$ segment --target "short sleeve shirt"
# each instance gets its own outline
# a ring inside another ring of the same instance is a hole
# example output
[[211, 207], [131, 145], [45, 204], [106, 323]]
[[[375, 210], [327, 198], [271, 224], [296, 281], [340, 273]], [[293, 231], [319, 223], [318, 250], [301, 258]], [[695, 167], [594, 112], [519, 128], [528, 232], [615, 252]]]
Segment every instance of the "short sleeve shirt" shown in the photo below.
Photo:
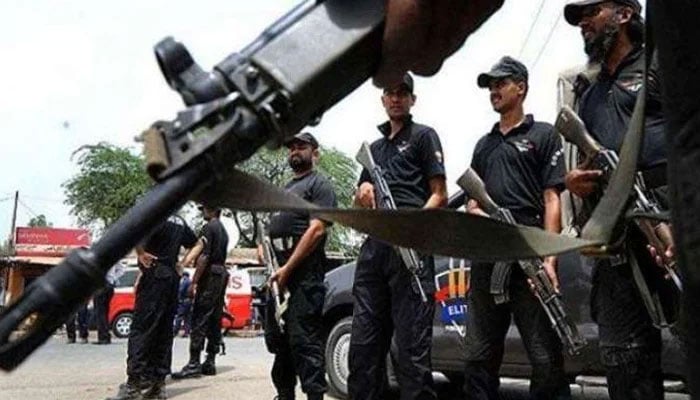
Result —
[[207, 223], [203, 228], [201, 237], [204, 243], [204, 248], [202, 254], [207, 256], [210, 265], [225, 265], [229, 238], [224, 226], [218, 218], [215, 218], [207, 222]]
[[540, 122], [535, 122], [532, 115], [527, 115], [523, 123], [504, 135], [500, 132], [498, 123], [494, 125], [492, 131], [480, 139], [475, 148], [471, 166], [484, 181], [487, 192], [499, 206], [509, 209], [519, 223], [534, 226], [543, 226], [544, 207], [543, 192], [550, 188], [560, 191], [563, 187], [565, 170], [561, 140], [555, 133], [551, 124]]
[[[326, 177], [316, 171], [313, 171], [305, 175], [294, 179], [285, 185], [285, 191], [293, 193], [305, 200], [324, 208], [337, 207], [337, 200], [335, 192], [331, 183]], [[286, 237], [300, 237], [305, 233], [309, 226], [309, 220], [314, 217], [307, 212], [294, 212], [280, 211], [272, 214], [270, 222], [269, 234], [271, 238]]]
[[[422, 208], [431, 195], [429, 180], [434, 177], [445, 176], [444, 159], [443, 152], [440, 140], [435, 130], [430, 127], [413, 122], [410, 116], [406, 119], [403, 127], [393, 138], [389, 139], [391, 128], [389, 121], [377, 127], [384, 137], [377, 140], [369, 146], [373, 157], [378, 166], [383, 170], [383, 175], [389, 187], [397, 208]], [[359, 184], [366, 182], [372, 182], [369, 172], [364, 168], [360, 177]]]
[[[590, 133], [606, 148], [619, 152], [631, 118], [636, 100], [644, 79], [644, 51], [642, 47], [632, 51], [622, 62], [615, 72], [610, 73], [603, 68], [595, 80], [582, 94], [579, 103], [579, 113]], [[649, 68], [648, 78], [647, 103], [645, 113], [645, 135], [640, 157], [639, 166], [643, 169], [648, 169], [666, 162], [665, 120], [663, 116], [659, 77], [656, 64], [654, 61]]]
[[175, 215], [170, 217], [162, 223], [144, 240], [143, 245], [145, 251], [156, 256], [161, 263], [174, 266], [177, 262], [179, 253], [181, 247], [192, 248], [197, 241], [197, 237], [181, 217]]

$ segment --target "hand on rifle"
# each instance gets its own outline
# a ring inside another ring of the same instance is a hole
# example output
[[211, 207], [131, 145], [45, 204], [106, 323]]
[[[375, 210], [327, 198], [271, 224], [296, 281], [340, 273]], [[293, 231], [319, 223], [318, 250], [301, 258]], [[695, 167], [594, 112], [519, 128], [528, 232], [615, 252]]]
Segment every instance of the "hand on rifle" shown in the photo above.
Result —
[[275, 281], [277, 282], [279, 290], [283, 290], [286, 286], [290, 277], [291, 269], [285, 265], [280, 267], [276, 272], [272, 274], [270, 278], [270, 282]]
[[[557, 259], [554, 255], [546, 258], [543, 262], [543, 266], [546, 273], [554, 289], [558, 293], [560, 293], [560, 287], [558, 277], [558, 272]], [[535, 291], [535, 286], [531, 279], [528, 278], [528, 282], [530, 286], [531, 290]]]
[[138, 261], [140, 265], [147, 269], [152, 267], [154, 263], [158, 260], [158, 257], [150, 253], [143, 251], [138, 253], [137, 258]]
[[570, 170], [565, 177], [565, 187], [572, 193], [583, 198], [588, 196], [596, 190], [598, 186], [598, 182], [603, 173], [603, 170], [586, 170], [580, 166], [575, 169]]
[[[667, 260], [672, 260], [675, 255], [675, 245], [668, 246], [662, 254], [653, 246], [649, 244], [647, 248], [653, 259], [658, 266], [663, 267]], [[670, 276], [666, 276], [666, 278], [670, 278]]]
[[368, 182], [363, 182], [359, 187], [356, 192], [355, 200], [355, 204], [359, 205], [360, 207], [373, 209], [376, 208], [376, 205], [374, 193], [374, 186]]
[[484, 22], [503, 4], [503, 0], [436, 1], [408, 0], [388, 0], [386, 8], [386, 18], [382, 56], [379, 68], [375, 76], [375, 84], [380, 87], [390, 86], [401, 81], [402, 76], [409, 70], [419, 75], [429, 76], [438, 72], [444, 60], [461, 47], [468, 36]]

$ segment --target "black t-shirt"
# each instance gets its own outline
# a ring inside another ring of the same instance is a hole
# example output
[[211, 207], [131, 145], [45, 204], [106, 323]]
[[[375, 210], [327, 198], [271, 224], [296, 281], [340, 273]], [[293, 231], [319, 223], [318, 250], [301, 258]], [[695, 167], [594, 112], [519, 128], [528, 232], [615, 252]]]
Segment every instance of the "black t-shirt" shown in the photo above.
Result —
[[180, 247], [192, 248], [197, 241], [197, 237], [181, 217], [174, 215], [169, 218], [158, 226], [143, 242], [143, 246], [145, 251], [156, 256], [159, 262], [168, 265], [173, 266], [177, 263]]
[[[622, 62], [615, 72], [611, 74], [603, 68], [597, 78], [581, 95], [579, 106], [579, 113], [589, 131], [604, 147], [619, 152], [631, 118], [638, 93], [643, 83], [644, 51], [641, 47], [632, 51]], [[665, 121], [663, 116], [659, 77], [656, 63], [652, 62], [648, 73], [647, 102], [645, 116], [645, 135], [639, 163], [640, 169], [647, 169], [666, 162]]]
[[[285, 186], [285, 190], [295, 194], [303, 199], [319, 206], [328, 208], [337, 206], [337, 199], [332, 185], [327, 178], [316, 171], [313, 171], [299, 178], [294, 178]], [[272, 214], [270, 222], [269, 233], [271, 238], [288, 237], [299, 238], [305, 233], [309, 226], [309, 221], [312, 216], [307, 212], [294, 212], [280, 211]], [[326, 225], [331, 225], [327, 221]], [[318, 247], [323, 248], [320, 244]]]
[[544, 190], [550, 188], [562, 190], [565, 171], [561, 139], [555, 133], [551, 124], [541, 122], [535, 122], [532, 115], [528, 114], [522, 124], [514, 128], [505, 135], [500, 132], [498, 122], [494, 126], [492, 131], [480, 139], [475, 148], [471, 166], [482, 179], [491, 198], [501, 207], [509, 209], [519, 223], [532, 226], [543, 226], [544, 205], [543, 194]]
[[202, 239], [204, 243], [203, 255], [207, 256], [209, 265], [225, 265], [229, 237], [223, 225], [217, 217], [207, 222], [202, 231]]
[[[427, 126], [413, 122], [410, 116], [406, 119], [403, 128], [390, 140], [391, 127], [389, 121], [377, 127], [384, 137], [377, 140], [370, 145], [371, 153], [377, 165], [381, 167], [397, 208], [422, 208], [432, 194], [428, 183], [430, 179], [437, 176], [445, 176], [443, 153], [440, 140], [435, 130]], [[363, 168], [358, 185], [367, 182], [372, 182], [368, 171]]]

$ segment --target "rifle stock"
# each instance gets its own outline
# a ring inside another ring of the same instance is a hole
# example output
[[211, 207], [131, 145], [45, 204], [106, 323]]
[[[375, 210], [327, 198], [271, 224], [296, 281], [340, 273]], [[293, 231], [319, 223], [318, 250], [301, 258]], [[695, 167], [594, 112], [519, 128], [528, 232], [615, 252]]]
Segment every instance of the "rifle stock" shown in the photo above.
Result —
[[[269, 284], [269, 289], [272, 295], [274, 302], [274, 309], [275, 319], [281, 332], [284, 332], [285, 328], [285, 322], [283, 315], [288, 307], [288, 302], [290, 294], [287, 288], [281, 291], [279, 289], [278, 283], [272, 280]], [[269, 276], [271, 276], [280, 268], [271, 243], [269, 236], [265, 234], [261, 223], [258, 221], [258, 243], [262, 248], [263, 262], [267, 269]]]

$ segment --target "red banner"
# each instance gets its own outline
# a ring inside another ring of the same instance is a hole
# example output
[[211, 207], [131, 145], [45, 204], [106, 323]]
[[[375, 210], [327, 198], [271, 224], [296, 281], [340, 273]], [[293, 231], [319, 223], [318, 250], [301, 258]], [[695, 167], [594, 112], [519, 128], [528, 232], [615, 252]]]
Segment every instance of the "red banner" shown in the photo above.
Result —
[[16, 227], [15, 243], [16, 253], [17, 256], [37, 257], [63, 257], [71, 250], [75, 248], [90, 245], [90, 234], [88, 230], [82, 229], [40, 228]]

